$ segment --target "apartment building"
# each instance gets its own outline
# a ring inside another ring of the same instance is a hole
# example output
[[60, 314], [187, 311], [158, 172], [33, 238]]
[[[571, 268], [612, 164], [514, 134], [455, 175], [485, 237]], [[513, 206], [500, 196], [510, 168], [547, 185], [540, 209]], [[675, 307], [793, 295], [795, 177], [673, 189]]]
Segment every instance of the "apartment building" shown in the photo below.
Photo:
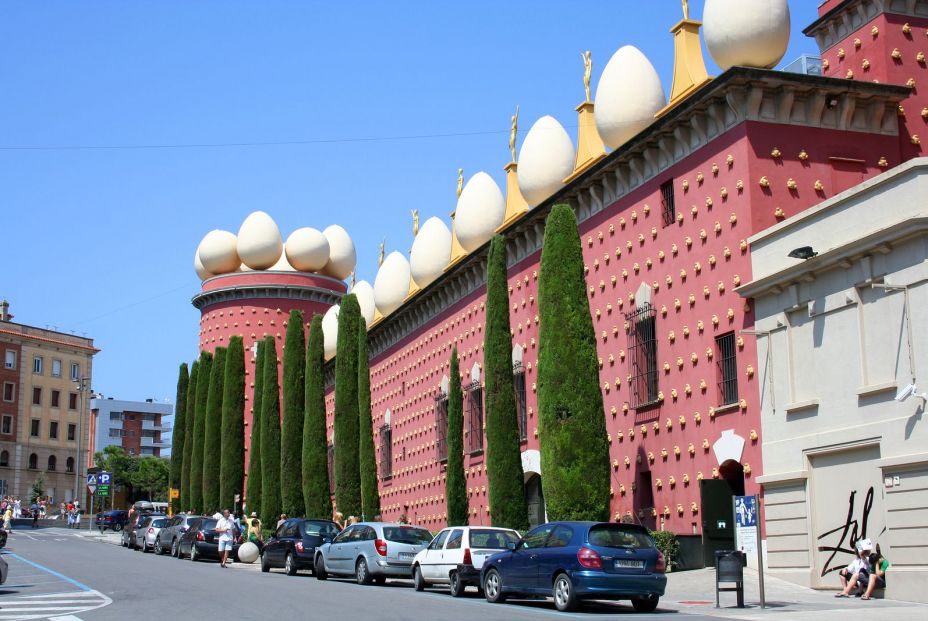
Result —
[[173, 414], [173, 406], [168, 403], [160, 403], [151, 398], [141, 402], [108, 398], [91, 400], [92, 452], [98, 452], [111, 445], [121, 446], [127, 453], [133, 455], [163, 457], [170, 453], [170, 424], [165, 419]]

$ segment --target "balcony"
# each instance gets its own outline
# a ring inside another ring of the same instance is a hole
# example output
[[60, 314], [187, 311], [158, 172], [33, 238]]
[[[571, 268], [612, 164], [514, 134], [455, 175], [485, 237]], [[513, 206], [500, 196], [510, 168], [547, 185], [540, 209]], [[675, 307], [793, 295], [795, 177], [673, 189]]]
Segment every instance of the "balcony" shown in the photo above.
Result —
[[153, 421], [145, 419], [143, 419], [141, 427], [144, 430], [159, 431], [163, 430], [163, 426], [161, 424], [157, 424]]

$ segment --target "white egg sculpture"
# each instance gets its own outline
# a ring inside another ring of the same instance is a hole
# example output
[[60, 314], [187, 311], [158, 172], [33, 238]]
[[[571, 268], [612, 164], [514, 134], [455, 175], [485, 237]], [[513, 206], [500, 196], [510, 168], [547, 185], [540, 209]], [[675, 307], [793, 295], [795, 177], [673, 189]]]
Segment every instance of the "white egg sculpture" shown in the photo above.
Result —
[[575, 162], [574, 147], [570, 137], [559, 122], [551, 116], [546, 115], [536, 121], [525, 136], [519, 154], [517, 175], [521, 193], [530, 206], [536, 206], [563, 187], [565, 178], [572, 174]]
[[272, 218], [266, 213], [262, 211], [257, 211], [250, 214], [243, 222], [239, 230], [237, 250], [243, 263], [254, 270], [261, 270], [270, 268], [276, 264], [280, 258], [283, 250], [283, 241], [278, 227]]
[[489, 240], [503, 221], [505, 216], [505, 199], [499, 187], [488, 173], [481, 171], [472, 176], [465, 185], [458, 201], [455, 216], [455, 231], [459, 242], [466, 252], [472, 252]]
[[773, 68], [786, 54], [789, 41], [791, 24], [788, 0], [753, 0], [747, 3], [743, 0], [706, 0], [703, 13], [703, 28], [706, 44], [711, 57], [723, 71], [735, 65], [762, 68]]
[[201, 261], [199, 254], [199, 247], [195, 253], [194, 262], [195, 270], [198, 276], [201, 280], [205, 280], [213, 276], [213, 274], [206, 270]]
[[374, 320], [376, 311], [376, 307], [374, 297], [374, 289], [365, 279], [356, 283], [350, 292], [356, 295], [359, 304], [361, 315], [364, 317], [367, 328]]
[[324, 347], [324, 355], [326, 359], [330, 359], [336, 355], [337, 351], [338, 317], [340, 306], [336, 305], [329, 308], [323, 316], [322, 324]]
[[617, 50], [606, 65], [598, 83], [595, 96], [595, 117], [597, 130], [605, 145], [611, 149], [616, 149], [645, 128], [655, 120], [654, 115], [666, 105], [666, 97], [657, 71], [645, 55], [637, 47], [626, 45]]
[[411, 275], [410, 264], [401, 253], [394, 251], [387, 256], [380, 268], [375, 279], [374, 288], [374, 298], [377, 309], [385, 316], [396, 310], [403, 302], [409, 291]]
[[[420, 228], [414, 240], [410, 254], [410, 265], [412, 277], [418, 286], [424, 288], [433, 282], [443, 271], [450, 259], [452, 240], [452, 233], [446, 224], [440, 219], [436, 217], [430, 217]], [[458, 206], [457, 217], [460, 218], [461, 202]]]
[[267, 270], [270, 271], [288, 271], [292, 272], [297, 270], [290, 264], [287, 257], [286, 252], [282, 252], [280, 257], [276, 263]]
[[329, 258], [323, 269], [324, 273], [342, 280], [346, 279], [354, 271], [356, 264], [356, 250], [353, 242], [345, 229], [338, 225], [331, 225], [322, 232], [329, 244]]
[[300, 271], [315, 272], [323, 269], [328, 261], [329, 257], [329, 242], [320, 230], [309, 227], [304, 227], [294, 230], [287, 239], [285, 245], [285, 254], [290, 265]]
[[197, 250], [197, 254], [204, 269], [208, 272], [215, 275], [233, 272], [239, 268], [241, 261], [237, 251], [237, 240], [235, 234], [222, 230], [212, 230], [204, 236]]

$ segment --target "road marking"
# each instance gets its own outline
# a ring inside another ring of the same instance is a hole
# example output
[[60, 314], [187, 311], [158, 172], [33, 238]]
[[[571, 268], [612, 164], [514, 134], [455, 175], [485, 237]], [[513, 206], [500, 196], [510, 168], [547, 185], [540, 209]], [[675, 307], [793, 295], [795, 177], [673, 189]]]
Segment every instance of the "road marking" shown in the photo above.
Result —
[[77, 617], [70, 613], [81, 613], [104, 607], [112, 603], [112, 599], [82, 583], [56, 571], [25, 558], [18, 554], [7, 552], [3, 555], [15, 559], [44, 572], [36, 576], [48, 574], [56, 580], [32, 581], [28, 584], [14, 585], [5, 584], [3, 588], [27, 587], [43, 583], [67, 583], [80, 590], [25, 595], [0, 600], [0, 621], [47, 619], [52, 616], [61, 621], [82, 621]]
[[68, 615], [64, 616], [51, 617], [48, 621], [82, 621], [81, 619], [73, 615]]
[[73, 585], [84, 591], [92, 591], [93, 589], [65, 575], [27, 559], [15, 553], [7, 553], [7, 555], [11, 557], [26, 563], [40, 570], [52, 575]]

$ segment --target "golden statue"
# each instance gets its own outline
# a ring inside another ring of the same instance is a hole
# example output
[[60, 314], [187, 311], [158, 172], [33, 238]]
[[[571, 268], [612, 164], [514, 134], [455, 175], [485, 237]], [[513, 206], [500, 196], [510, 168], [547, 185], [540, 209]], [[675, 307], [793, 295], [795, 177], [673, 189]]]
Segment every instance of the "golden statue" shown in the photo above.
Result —
[[456, 190], [457, 198], [460, 198], [463, 190], [464, 181], [463, 168], [459, 168], [458, 171], [457, 187]]
[[689, 20], [689, 11], [688, 0], [682, 0], [682, 3], [684, 20]]
[[584, 63], [584, 74], [583, 78], [586, 101], [584, 102], [591, 102], [591, 94], [590, 87], [592, 71], [592, 60], [590, 51], [580, 53]]
[[419, 213], [417, 209], [413, 209], [411, 213], [412, 213], [413, 223], [413, 228], [414, 238], [418, 234], [419, 230]]
[[511, 126], [509, 138], [509, 147], [512, 158], [512, 162], [516, 162], [516, 140], [518, 128], [519, 106], [517, 105], [515, 114], [511, 118]]
[[381, 244], [380, 243], [379, 251], [378, 266], [382, 266], [383, 262], [384, 262], [385, 248], [385, 237]]

